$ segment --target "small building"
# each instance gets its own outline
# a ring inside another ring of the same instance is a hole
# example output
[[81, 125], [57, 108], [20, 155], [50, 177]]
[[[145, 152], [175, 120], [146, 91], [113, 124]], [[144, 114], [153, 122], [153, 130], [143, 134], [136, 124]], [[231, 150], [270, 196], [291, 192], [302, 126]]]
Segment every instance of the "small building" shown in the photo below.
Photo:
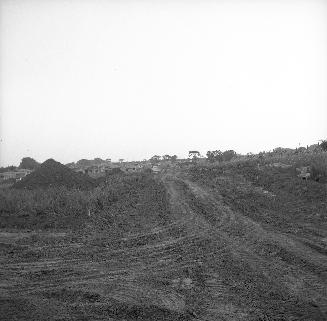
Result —
[[0, 178], [1, 180], [16, 179], [16, 172], [11, 171], [9, 172], [0, 173]]
[[100, 172], [100, 171], [98, 167], [99, 166], [91, 166], [89, 167], [88, 167], [85, 169], [85, 173], [89, 175], [96, 174]]
[[33, 170], [25, 169], [20, 169], [16, 171], [10, 171], [2, 173], [0, 173], [0, 180], [3, 181], [11, 179], [20, 180], [24, 177], [31, 173], [32, 171]]
[[159, 173], [161, 171], [159, 166], [154, 165], [152, 168], [152, 171], [155, 173]]
[[132, 172], [136, 172], [137, 171], [137, 167], [135, 166], [128, 166], [124, 168], [125, 172], [129, 173]]
[[85, 174], [86, 174], [91, 177], [96, 178], [103, 176], [105, 176], [105, 171], [100, 168], [102, 167], [94, 165], [92, 166], [90, 166], [85, 169]]
[[125, 173], [120, 169], [122, 168], [117, 167], [113, 167], [109, 169], [106, 169], [105, 174], [107, 176], [118, 174]]

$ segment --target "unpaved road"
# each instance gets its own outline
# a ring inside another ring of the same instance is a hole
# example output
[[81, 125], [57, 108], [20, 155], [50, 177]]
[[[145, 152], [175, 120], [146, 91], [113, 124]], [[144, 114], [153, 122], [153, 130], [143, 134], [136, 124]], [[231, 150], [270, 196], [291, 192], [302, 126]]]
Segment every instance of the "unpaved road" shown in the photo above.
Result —
[[[298, 240], [282, 233], [264, 228], [261, 224], [228, 207], [219, 193], [192, 181], [187, 176], [169, 172], [158, 177], [168, 192], [170, 204], [170, 217], [165, 222], [141, 233], [136, 233], [110, 243], [97, 244], [90, 238], [75, 238], [68, 233], [46, 235], [16, 232], [0, 232], [0, 241], [2, 245], [0, 294], [3, 320], [213, 320], [327, 320], [327, 256]], [[30, 242], [34, 237], [38, 242]]]
[[201, 226], [210, 239], [205, 253], [206, 287], [206, 307], [204, 311], [205, 318], [234, 320], [238, 319], [243, 320], [260, 317], [264, 320], [285, 320], [325, 320], [327, 310], [327, 257], [299, 241], [284, 234], [265, 229], [258, 223], [243, 215], [230, 209], [223, 201], [223, 197], [209, 189], [195, 183], [184, 177], [166, 176], [164, 180], [176, 209], [180, 208], [179, 212], [188, 217], [191, 230]]

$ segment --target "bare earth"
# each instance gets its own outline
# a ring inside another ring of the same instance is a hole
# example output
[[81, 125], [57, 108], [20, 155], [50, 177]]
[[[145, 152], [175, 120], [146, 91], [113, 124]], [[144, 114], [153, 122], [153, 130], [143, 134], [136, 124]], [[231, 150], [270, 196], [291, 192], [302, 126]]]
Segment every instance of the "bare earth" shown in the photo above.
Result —
[[[228, 185], [240, 192], [251, 189], [252, 194], [263, 200], [278, 202], [280, 196], [246, 180], [238, 181], [227, 174], [216, 181], [215, 186], [202, 183], [185, 174], [171, 171], [158, 176], [158, 180], [163, 182], [169, 196], [170, 216], [165, 222], [112, 242], [95, 243], [92, 234], [75, 236], [69, 230], [47, 232], [8, 230], [0, 232], [1, 263], [0, 268], [0, 320], [211, 320], [327, 320], [327, 232], [324, 226], [312, 223], [315, 229], [309, 236], [288, 232], [231, 206], [220, 189]], [[143, 202], [153, 202], [150, 196], [145, 195]], [[264, 215], [268, 217], [270, 209], [266, 207]], [[312, 230], [310, 223], [306, 230]]]

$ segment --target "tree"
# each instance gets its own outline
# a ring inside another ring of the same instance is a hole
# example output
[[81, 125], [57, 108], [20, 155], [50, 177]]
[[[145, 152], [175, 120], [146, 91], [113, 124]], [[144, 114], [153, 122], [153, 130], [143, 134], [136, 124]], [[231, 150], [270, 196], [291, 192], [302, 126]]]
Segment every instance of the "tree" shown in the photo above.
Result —
[[19, 166], [19, 168], [26, 169], [35, 170], [40, 164], [32, 158], [28, 157], [23, 157]]
[[101, 164], [105, 162], [105, 161], [100, 158], [94, 158], [93, 163], [96, 164]]
[[171, 156], [167, 154], [161, 157], [163, 158], [161, 159], [166, 160], [171, 160]]
[[173, 155], [172, 157], [171, 155], [171, 160], [172, 162], [176, 162], [177, 158], [177, 155]]
[[155, 155], [151, 157], [150, 160], [150, 161], [152, 165], [157, 164], [158, 164], [161, 159], [161, 156], [157, 155]]
[[219, 150], [215, 150], [217, 151], [208, 151], [206, 154], [208, 161], [213, 162], [218, 161], [222, 161], [223, 159], [222, 155], [224, 154]]
[[0, 167], [0, 173], [11, 171], [15, 171], [16, 169], [16, 167], [12, 165], [10, 166], [4, 167]]
[[306, 148], [304, 147], [300, 147], [298, 148], [297, 149], [297, 153], [305, 153], [306, 152]]
[[230, 161], [235, 155], [236, 157], [236, 152], [233, 150], [226, 150], [228, 151], [224, 151], [222, 155], [224, 161]]
[[327, 151], [327, 140], [322, 140], [320, 144], [320, 148], [324, 151]]

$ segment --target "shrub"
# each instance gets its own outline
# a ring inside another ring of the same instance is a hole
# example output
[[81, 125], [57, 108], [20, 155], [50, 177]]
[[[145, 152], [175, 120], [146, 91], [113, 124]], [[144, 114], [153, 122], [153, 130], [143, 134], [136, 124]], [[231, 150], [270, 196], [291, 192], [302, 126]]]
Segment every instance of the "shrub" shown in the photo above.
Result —
[[29, 169], [34, 170], [39, 167], [40, 164], [37, 161], [30, 157], [23, 157], [19, 166], [19, 168]]
[[311, 170], [312, 178], [317, 181], [325, 182], [327, 179], [327, 157], [324, 157], [324, 155], [319, 155], [312, 160], [310, 166], [311, 164]]
[[320, 144], [320, 146], [323, 151], [327, 151], [327, 140], [323, 140]]
[[[168, 210], [165, 188], [153, 178], [152, 174], [137, 174], [130, 175], [110, 175], [103, 184], [90, 191], [85, 191], [63, 187], [52, 187], [44, 189], [28, 190], [21, 190], [5, 188], [0, 189], [0, 228], [50, 229], [63, 228], [82, 230], [87, 227], [94, 231], [101, 230], [109, 235], [113, 233], [124, 233], [139, 228], [144, 228], [148, 224], [156, 224], [167, 219]], [[149, 198], [155, 200], [149, 203]]]
[[209, 162], [214, 162], [219, 161], [217, 162], [223, 161], [223, 153], [219, 150], [215, 150], [217, 151], [208, 151], [206, 155], [208, 159]]
[[228, 150], [222, 153], [224, 154], [222, 156], [224, 161], [228, 161], [232, 160], [232, 158], [236, 156], [236, 152], [233, 150]]
[[38, 229], [47, 228], [73, 228], [80, 227], [86, 215], [86, 209], [90, 201], [89, 193], [76, 190], [69, 190], [66, 188], [63, 187], [59, 188], [53, 188], [33, 190], [0, 189], [0, 227], [36, 228]]

